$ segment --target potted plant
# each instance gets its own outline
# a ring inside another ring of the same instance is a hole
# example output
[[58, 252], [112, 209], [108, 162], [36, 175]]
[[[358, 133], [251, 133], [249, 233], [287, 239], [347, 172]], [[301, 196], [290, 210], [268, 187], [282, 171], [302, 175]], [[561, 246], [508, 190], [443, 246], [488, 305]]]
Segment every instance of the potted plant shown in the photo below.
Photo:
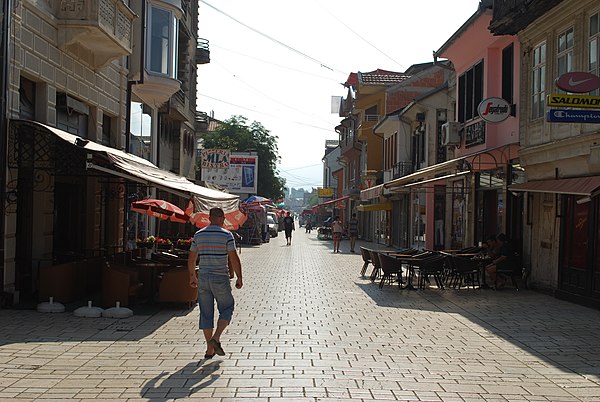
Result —
[[190, 239], [178, 239], [176, 242], [176, 247], [179, 249], [185, 250], [189, 250], [190, 246], [191, 246], [192, 238], [188, 238]]

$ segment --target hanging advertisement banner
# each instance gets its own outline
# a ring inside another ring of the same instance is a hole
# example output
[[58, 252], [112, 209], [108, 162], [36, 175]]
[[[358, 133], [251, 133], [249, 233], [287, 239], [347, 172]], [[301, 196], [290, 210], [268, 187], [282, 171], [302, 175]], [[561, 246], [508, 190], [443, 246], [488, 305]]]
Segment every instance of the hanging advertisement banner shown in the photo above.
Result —
[[547, 122], [564, 122], [587, 123], [600, 123], [600, 110], [582, 110], [560, 109], [550, 109], [547, 113]]
[[232, 193], [249, 194], [257, 194], [258, 164], [258, 156], [245, 154], [231, 153], [228, 167], [214, 167], [202, 168], [202, 180], [219, 185]]
[[557, 87], [565, 91], [573, 93], [584, 93], [593, 91], [600, 88], [600, 77], [597, 76], [589, 72], [569, 72], [561, 75], [554, 81]]

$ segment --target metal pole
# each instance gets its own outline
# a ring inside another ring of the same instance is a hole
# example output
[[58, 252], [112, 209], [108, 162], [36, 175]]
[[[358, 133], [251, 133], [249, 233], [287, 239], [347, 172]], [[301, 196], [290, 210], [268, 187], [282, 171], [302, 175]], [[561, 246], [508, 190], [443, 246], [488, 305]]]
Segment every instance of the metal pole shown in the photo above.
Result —
[[9, 89], [10, 49], [9, 45], [12, 13], [12, 0], [4, 0], [3, 3], [1, 27], [0, 60], [0, 295], [4, 290], [4, 274], [5, 268], [4, 264], [5, 256], [5, 221], [6, 217], [5, 213], [7, 161], [8, 135], [8, 107]]

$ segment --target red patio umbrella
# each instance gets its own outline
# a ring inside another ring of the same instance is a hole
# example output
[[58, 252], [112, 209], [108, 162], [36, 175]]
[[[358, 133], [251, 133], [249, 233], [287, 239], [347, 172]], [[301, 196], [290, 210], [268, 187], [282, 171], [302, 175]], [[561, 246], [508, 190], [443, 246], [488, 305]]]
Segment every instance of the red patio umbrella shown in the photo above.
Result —
[[[189, 201], [188, 205], [185, 212], [189, 217], [189, 221], [194, 224], [199, 228], [202, 228], [210, 225], [209, 216], [208, 218], [209, 210], [213, 205], [205, 205], [196, 197]], [[247, 217], [238, 207], [238, 203], [234, 203], [228, 208], [223, 208], [225, 215], [225, 221], [223, 225], [224, 228], [230, 230], [236, 230], [246, 221]], [[219, 206], [216, 203], [215, 206]]]
[[140, 213], [144, 214], [164, 220], [171, 220], [172, 222], [185, 223], [189, 221], [189, 218], [182, 209], [167, 201], [158, 199], [146, 199], [144, 200], [136, 201], [131, 203], [131, 210]]

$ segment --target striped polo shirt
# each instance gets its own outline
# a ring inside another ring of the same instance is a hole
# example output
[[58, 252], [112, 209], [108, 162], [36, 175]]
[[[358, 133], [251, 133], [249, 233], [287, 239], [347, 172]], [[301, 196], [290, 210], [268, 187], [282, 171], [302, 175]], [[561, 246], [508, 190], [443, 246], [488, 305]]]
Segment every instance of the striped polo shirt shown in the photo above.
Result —
[[229, 275], [228, 268], [228, 252], [236, 250], [234, 238], [231, 232], [216, 225], [210, 225], [194, 233], [190, 249], [190, 251], [199, 253], [199, 274], [206, 274]]

